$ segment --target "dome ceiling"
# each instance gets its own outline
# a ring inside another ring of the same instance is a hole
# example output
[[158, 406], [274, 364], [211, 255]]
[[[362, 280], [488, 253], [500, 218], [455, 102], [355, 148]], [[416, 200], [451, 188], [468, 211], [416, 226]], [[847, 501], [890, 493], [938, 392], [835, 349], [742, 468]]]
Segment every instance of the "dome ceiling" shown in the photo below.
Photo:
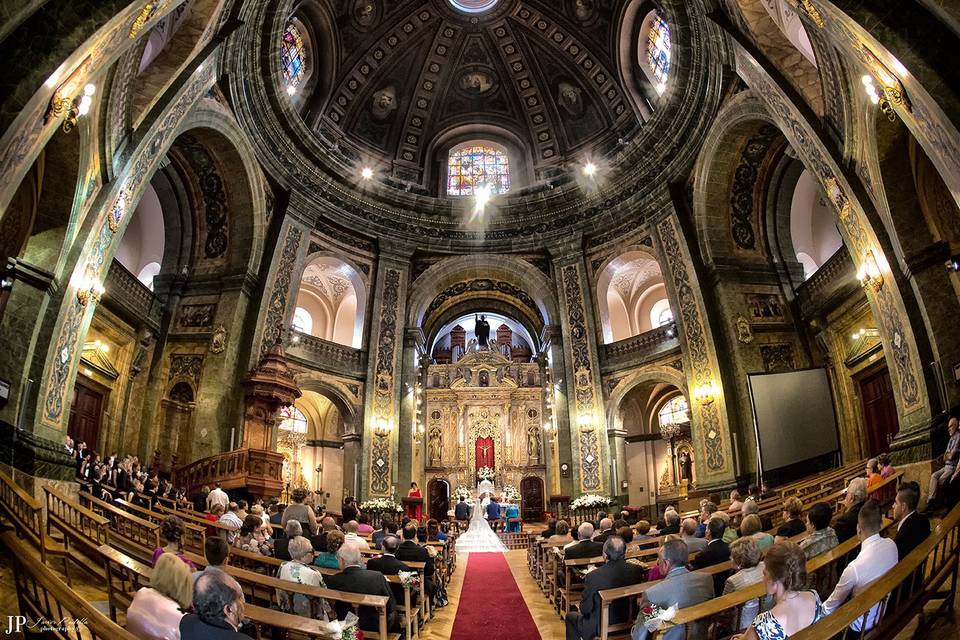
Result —
[[612, 3], [584, 0], [519, 1], [515, 0], [412, 0], [405, 2], [361, 0], [335, 3], [338, 44], [336, 72], [318, 127], [333, 129], [360, 152], [386, 163], [382, 170], [408, 182], [424, 184], [435, 147], [450, 137], [461, 139], [503, 130], [518, 148], [529, 150], [533, 180], [549, 175], [549, 169], [570, 156], [628, 135], [640, 122], [618, 80], [612, 34]]

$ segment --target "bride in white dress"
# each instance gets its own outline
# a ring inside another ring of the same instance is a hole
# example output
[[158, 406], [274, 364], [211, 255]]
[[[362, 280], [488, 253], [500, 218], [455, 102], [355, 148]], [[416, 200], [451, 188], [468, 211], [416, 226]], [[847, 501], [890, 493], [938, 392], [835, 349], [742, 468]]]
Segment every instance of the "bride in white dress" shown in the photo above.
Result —
[[497, 535], [490, 527], [484, 516], [484, 512], [481, 506], [481, 500], [477, 498], [474, 503], [468, 530], [457, 538], [455, 548], [458, 553], [473, 552], [506, 552], [507, 550]]

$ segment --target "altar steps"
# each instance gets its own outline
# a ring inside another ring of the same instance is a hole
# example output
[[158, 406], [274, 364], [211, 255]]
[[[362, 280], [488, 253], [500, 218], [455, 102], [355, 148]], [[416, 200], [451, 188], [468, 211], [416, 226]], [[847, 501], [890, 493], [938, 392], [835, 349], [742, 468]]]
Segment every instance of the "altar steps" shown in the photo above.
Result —
[[498, 536], [503, 544], [507, 547], [508, 550], [524, 550], [528, 548], [530, 538], [532, 534], [528, 533], [512, 533], [498, 532]]

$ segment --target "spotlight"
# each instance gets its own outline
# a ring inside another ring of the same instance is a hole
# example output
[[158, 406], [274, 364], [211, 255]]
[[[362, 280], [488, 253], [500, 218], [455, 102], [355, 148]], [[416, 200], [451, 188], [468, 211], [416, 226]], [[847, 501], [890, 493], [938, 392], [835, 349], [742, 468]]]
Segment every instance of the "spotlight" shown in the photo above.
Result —
[[588, 162], [583, 168], [583, 174], [589, 177], [593, 177], [596, 173], [597, 169], [596, 165], [592, 162]]
[[475, 212], [482, 212], [484, 208], [491, 198], [491, 188], [487, 185], [482, 185], [475, 190]]
[[361, 172], [361, 175], [364, 180], [370, 180], [374, 174], [373, 170], [369, 167], [364, 167]]
[[290, 96], [294, 96], [296, 92], [296, 88], [292, 85], [288, 85], [286, 89], [287, 94]]

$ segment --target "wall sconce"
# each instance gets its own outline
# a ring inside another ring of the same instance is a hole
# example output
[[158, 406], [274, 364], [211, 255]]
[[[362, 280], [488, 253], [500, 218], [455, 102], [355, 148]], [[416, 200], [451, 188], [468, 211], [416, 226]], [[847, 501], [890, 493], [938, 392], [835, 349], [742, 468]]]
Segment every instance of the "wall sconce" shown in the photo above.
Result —
[[[871, 72], [862, 76], [862, 82], [868, 96], [872, 103], [878, 105], [889, 121], [894, 122], [897, 115], [893, 105], [905, 108], [908, 112], [912, 112], [912, 105], [901, 82], [879, 59], [869, 48], [864, 45], [861, 50], [861, 57]], [[899, 64], [902, 73], [906, 73], [906, 68]]]
[[92, 300], [95, 304], [99, 302], [105, 290], [103, 285], [96, 276], [92, 267], [88, 265], [83, 275], [77, 283], [77, 298], [79, 303], [82, 307], [86, 307]]
[[872, 250], [868, 250], [865, 254], [861, 265], [857, 274], [857, 278], [865, 289], [868, 287], [875, 291], [879, 291], [883, 284], [883, 277], [878, 264]]
[[702, 405], [708, 405], [713, 403], [719, 393], [719, 388], [715, 382], [710, 382], [699, 387], [694, 395], [695, 400]]
[[948, 272], [956, 272], [960, 271], [960, 254], [953, 256], [945, 262], [945, 267]]
[[869, 336], [875, 337], [879, 337], [879, 331], [876, 329], [861, 328], [852, 334], [851, 339], [855, 342], [863, 339]]
[[414, 425], [413, 434], [414, 442], [418, 445], [422, 443], [424, 434], [424, 429], [422, 424], [418, 421]]
[[388, 419], [382, 417], [376, 419], [374, 423], [374, 431], [377, 436], [385, 437], [389, 435], [391, 431], [391, 425]]
[[79, 117], [84, 116], [88, 113], [92, 103], [92, 98], [96, 90], [96, 85], [87, 83], [80, 92], [74, 93], [72, 78], [62, 85], [53, 95], [45, 119], [64, 117], [62, 128], [65, 133], [69, 133], [77, 125]]
[[593, 420], [592, 416], [588, 413], [583, 413], [578, 418], [578, 425], [581, 432], [586, 433], [592, 432], [594, 428]]

